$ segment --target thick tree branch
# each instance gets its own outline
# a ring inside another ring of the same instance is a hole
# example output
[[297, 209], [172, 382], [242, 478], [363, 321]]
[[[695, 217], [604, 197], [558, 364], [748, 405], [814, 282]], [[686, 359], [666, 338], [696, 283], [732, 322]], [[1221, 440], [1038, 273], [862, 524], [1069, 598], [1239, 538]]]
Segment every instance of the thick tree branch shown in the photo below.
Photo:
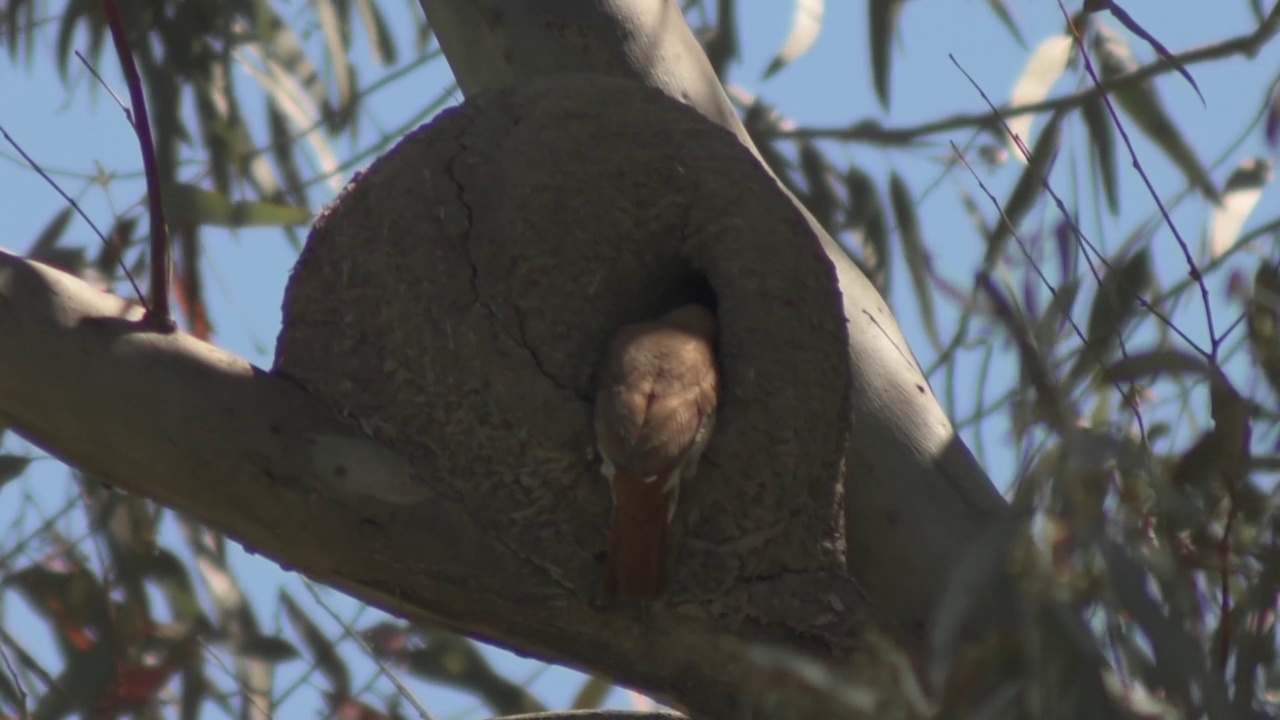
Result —
[[396, 614], [481, 637], [514, 650], [575, 666], [590, 657], [599, 669], [720, 718], [759, 704], [766, 687], [780, 699], [806, 694], [802, 683], [776, 682], [777, 671], [746, 661], [748, 641], [734, 639], [701, 619], [666, 614], [643, 635], [629, 612], [601, 613], [578, 598], [551, 590], [546, 577], [518, 558], [459, 504], [435, 492], [439, 480], [415, 474], [402, 459], [356, 432], [301, 388], [187, 335], [151, 333], [141, 321], [142, 310], [56, 270], [0, 251], [0, 418], [31, 441], [102, 480], [198, 516], [258, 552]]
[[[849, 564], [876, 605], [922, 635], [949, 572], [981, 530], [1008, 507], [960, 439], [933, 394], [898, 325], [877, 290], [795, 198], [835, 273], [847, 324], [852, 432], [846, 466], [850, 480], [845, 487]], [[467, 95], [561, 73], [597, 74], [639, 82], [691, 106], [732, 133], [759, 157], [700, 47], [674, 0], [420, 0], [461, 88]], [[993, 618], [1005, 613], [992, 607]]]
[[[37, 444], [108, 483], [191, 513], [261, 553], [386, 609], [571, 666], [589, 667], [710, 717], [771, 717], [800, 708], [821, 717], [873, 717], [900, 700], [898, 666], [866, 653], [870, 619], [858, 586], [845, 573], [838, 497], [848, 419], [843, 329], [833, 286], [826, 257], [806, 243], [806, 223], [736, 140], [691, 111], [634, 85], [587, 76], [476, 99], [416, 133], [369, 169], [318, 222], [291, 281], [277, 363], [283, 373], [267, 373], [189, 336], [150, 333], [127, 303], [44, 266], [0, 252], [0, 419]], [[605, 341], [617, 326], [699, 287], [700, 274], [723, 302], [721, 343], [729, 389], [722, 423], [678, 521], [674, 591], [642, 622], [636, 607], [600, 605], [600, 560], [608, 514], [607, 492], [588, 458], [591, 377]], [[808, 655], [854, 669], [857, 703], [813, 689], [813, 676], [775, 659]]]

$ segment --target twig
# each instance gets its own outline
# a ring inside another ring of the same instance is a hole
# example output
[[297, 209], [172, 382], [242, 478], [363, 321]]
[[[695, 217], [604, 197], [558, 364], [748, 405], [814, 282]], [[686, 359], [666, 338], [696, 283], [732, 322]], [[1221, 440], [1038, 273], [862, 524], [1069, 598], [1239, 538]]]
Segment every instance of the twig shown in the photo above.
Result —
[[[0, 134], [20, 155], [77, 213], [90, 227], [105, 245], [110, 246], [110, 242], [105, 235], [79, 205], [77, 201], [68, 195], [57, 183], [7, 132], [4, 127], [0, 125]], [[150, 310], [145, 297], [124, 262], [123, 257], [119, 257], [117, 262], [121, 270], [133, 289], [141, 305], [149, 314]]]
[[1280, 5], [1254, 31], [1234, 38], [1188, 50], [1172, 59], [1162, 58], [1142, 67], [1080, 91], [1059, 97], [1025, 105], [1000, 107], [995, 110], [958, 114], [921, 124], [889, 129], [870, 119], [862, 120], [841, 128], [802, 128], [773, 131], [773, 137], [793, 139], [829, 139], [890, 145], [903, 145], [918, 141], [922, 137], [962, 128], [984, 128], [994, 126], [1002, 116], [1007, 119], [1023, 115], [1077, 108], [1088, 101], [1117, 89], [1130, 86], [1185, 66], [1236, 55], [1253, 56], [1280, 31]]
[[172, 332], [176, 327], [171, 315], [169, 297], [171, 270], [170, 250], [159, 181], [159, 174], [144, 93], [116, 0], [101, 0], [127, 85], [134, 114], [133, 126], [138, 139], [146, 177], [150, 213], [151, 271], [150, 293], [153, 305], [147, 310], [144, 320], [157, 330], [163, 332]]
[[[1209, 360], [1216, 362], [1220, 343], [1215, 330], [1210, 298], [1207, 286], [1187, 244], [1176, 225], [1172, 220], [1164, 204], [1139, 159], [1126, 130], [1107, 93], [1102, 93], [1101, 97], [1116, 128], [1129, 152], [1133, 166], [1143, 181], [1182, 252], [1189, 269], [1189, 274], [1198, 284], [1202, 298], [1210, 341], [1210, 349], [1207, 353], [1192, 342], [1192, 346]], [[1100, 87], [1102, 83], [1097, 74], [1088, 50], [1080, 33], [1070, 21], [1070, 16], [1062, 0], [1058, 0], [1059, 6], [1077, 43], [1086, 70], [1096, 87]], [[1184, 340], [1190, 339], [1183, 335]]]

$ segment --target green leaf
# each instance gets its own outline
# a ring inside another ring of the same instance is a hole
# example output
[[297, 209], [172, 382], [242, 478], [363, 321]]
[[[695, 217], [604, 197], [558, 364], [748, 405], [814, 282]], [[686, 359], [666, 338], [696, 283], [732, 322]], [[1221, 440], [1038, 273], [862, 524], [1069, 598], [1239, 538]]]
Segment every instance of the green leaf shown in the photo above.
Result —
[[410, 672], [435, 682], [465, 690], [483, 699], [492, 711], [499, 715], [512, 715], [545, 711], [545, 707], [528, 691], [495, 671], [472, 640], [455, 634], [416, 626], [417, 633], [425, 639], [425, 647], [409, 649], [406, 653], [406, 664]]
[[1149, 378], [1164, 378], [1175, 376], [1191, 375], [1199, 378], [1213, 380], [1219, 374], [1204, 357], [1174, 349], [1161, 348], [1130, 355], [1119, 359], [1103, 371], [1102, 377], [1105, 382], [1129, 383]]
[[0, 454], [0, 486], [20, 476], [32, 462], [32, 458], [23, 456], [4, 454]]
[[987, 0], [988, 5], [997, 17], [1022, 48], [1026, 49], [1026, 41], [1009, 12], [1004, 0]]
[[[72, 44], [76, 38], [77, 27], [79, 19], [83, 17], [91, 27], [96, 24], [101, 26], [101, 21], [94, 23], [93, 14], [88, 12], [88, 7], [90, 0], [69, 0], [62, 7], [56, 42], [56, 57], [59, 75], [64, 84], [68, 81], [67, 69], [73, 54]], [[89, 55], [90, 60], [97, 60], [95, 56]]]
[[1109, 589], [1128, 616], [1149, 642], [1154, 661], [1156, 687], [1166, 688], [1172, 697], [1190, 696], [1189, 686], [1197, 688], [1206, 718], [1225, 718], [1230, 716], [1225, 690], [1220, 679], [1208, 670], [1204, 649], [1190, 633], [1177, 608], [1178, 604], [1169, 602], [1168, 595], [1158, 600], [1151, 593], [1150, 574], [1136, 558], [1133, 550], [1109, 539], [1101, 545], [1101, 556], [1105, 564]]
[[36, 257], [56, 246], [67, 228], [73, 212], [73, 208], [69, 206], [58, 211], [41, 232], [29, 250], [29, 256]]
[[903, 255], [921, 311], [921, 316], [927, 336], [939, 353], [942, 347], [932, 296], [933, 291], [930, 282], [931, 259], [925, 247], [915, 209], [916, 204], [907, 185], [895, 172], [890, 175], [890, 200], [894, 215]]
[[799, 149], [800, 172], [804, 179], [807, 191], [803, 195], [806, 207], [825, 229], [834, 235], [838, 231], [837, 219], [841, 212], [843, 204], [832, 180], [833, 173], [825, 158], [818, 149], [808, 142], [801, 142]]
[[1209, 245], [1212, 258], [1220, 257], [1236, 243], [1247, 219], [1261, 198], [1265, 186], [1273, 178], [1273, 164], [1265, 158], [1246, 158], [1229, 177], [1223, 191], [1222, 202], [1213, 210], [1210, 222]]
[[166, 214], [170, 222], [227, 227], [270, 226], [292, 226], [309, 222], [311, 215], [307, 210], [282, 204], [260, 201], [233, 201], [220, 193], [186, 183], [175, 183], [167, 186], [162, 194]]
[[[1044, 100], [1065, 71], [1075, 47], [1074, 37], [1068, 35], [1054, 35], [1042, 41], [1028, 60], [1015, 84], [1010, 97], [1010, 106], [1016, 107], [1034, 104]], [[1019, 161], [1025, 163], [1026, 159], [1014, 138], [1020, 138], [1029, 149], [1032, 143], [1030, 132], [1035, 116], [1029, 113], [1014, 117], [1007, 123], [1012, 134], [1008, 139], [1010, 152]]]
[[612, 690], [612, 683], [606, 678], [598, 675], [594, 675], [587, 678], [576, 695], [571, 706], [571, 710], [586, 710], [600, 708]]
[[1144, 40], [1163, 58], [1172, 63], [1177, 72], [1188, 82], [1195, 91], [1204, 106], [1207, 103], [1198, 85], [1190, 73], [1176, 56], [1167, 49], [1155, 36], [1150, 33], [1115, 2], [1107, 2], [1107, 8], [1114, 17], [1131, 32]]
[[165, 597], [172, 617], [178, 621], [194, 624], [203, 614], [197, 592], [188, 568], [179, 557], [171, 551], [164, 548], [154, 548], [146, 561], [145, 573], [148, 579], [157, 585]]
[[1250, 346], [1255, 360], [1274, 393], [1280, 396], [1280, 268], [1268, 261], [1264, 261], [1255, 272], [1253, 293], [1248, 305], [1247, 322]]
[[296, 647], [291, 643], [279, 637], [259, 635], [237, 645], [236, 649], [239, 655], [251, 658], [272, 664], [277, 664], [298, 658], [300, 654]]
[[1045, 183], [1061, 144], [1061, 121], [1064, 114], [1060, 111], [1053, 114], [1043, 129], [1040, 137], [1031, 152], [1027, 165], [1006, 202], [1002, 206], [1003, 216], [996, 224], [989, 237], [983, 269], [991, 269], [1002, 255], [1007, 239], [1016, 232], [1022, 221], [1036, 205], [1044, 191]]
[[809, 51], [816, 40], [823, 26], [824, 8], [824, 0], [794, 0], [795, 10], [793, 16], [791, 30], [782, 47], [763, 73], [763, 78], [768, 78]]
[[1114, 134], [1111, 119], [1101, 98], [1093, 97], [1086, 101], [1081, 108], [1091, 142], [1092, 156], [1096, 170], [1101, 179], [1109, 210], [1114, 215], [1119, 214], [1119, 205]]
[[869, 18], [868, 22], [873, 78], [878, 100], [886, 110], [889, 106], [889, 82], [891, 63], [891, 44], [897, 33], [897, 22], [904, 0], [869, 0], [868, 5]]
[[329, 118], [332, 130], [336, 131], [342, 129], [350, 118], [348, 113], [354, 94], [354, 69], [348, 60], [349, 54], [345, 25], [341, 20], [334, 0], [319, 0], [312, 4], [319, 20], [329, 57], [328, 67], [331, 73], [336, 96], [336, 101], [332, 107], [336, 110]]
[[1037, 322], [1033, 331], [1033, 337], [1038, 347], [1042, 349], [1046, 357], [1050, 355], [1050, 349], [1056, 346], [1064, 321], [1070, 317], [1081, 286], [1080, 276], [1071, 278], [1059, 287]]
[[390, 65], [395, 65], [398, 60], [398, 53], [393, 34], [383, 15], [376, 4], [370, 0], [357, 0], [356, 7], [366, 31], [366, 36], [370, 46], [370, 50], [377, 62], [385, 66]]
[[1103, 278], [1091, 308], [1086, 333], [1086, 342], [1069, 377], [1076, 381], [1092, 373], [1099, 364], [1106, 361], [1116, 346], [1128, 322], [1132, 319], [1140, 305], [1139, 296], [1147, 289], [1152, 277], [1149, 251], [1143, 248], [1122, 264], [1112, 266]]
[[[292, 627], [301, 639], [313, 663], [329, 682], [330, 691], [340, 696], [347, 696], [351, 691], [350, 672], [345, 661], [337, 651], [336, 646], [292, 598], [287, 592], [281, 590], [279, 598]], [[246, 638], [247, 643], [251, 638]]]
[[[1150, 138], [1206, 197], [1218, 201], [1218, 193], [1205, 168], [1163, 107], [1153, 84], [1148, 81], [1130, 83], [1111, 92], [1118, 104], [1144, 134]], [[1100, 78], [1104, 81], [1113, 79], [1138, 68], [1139, 64], [1123, 38], [1105, 26], [1098, 23], [1093, 41], [1093, 51], [1100, 68]]]
[[851, 230], [855, 241], [860, 246], [864, 268], [868, 277], [883, 294], [886, 290], [890, 274], [889, 230], [881, 196], [872, 178], [859, 168], [851, 166], [846, 172], [845, 186], [849, 204], [844, 225]]
[[287, 121], [274, 103], [269, 100], [264, 103], [268, 121], [269, 134], [271, 139], [270, 150], [284, 184], [287, 197], [296, 201], [305, 198], [305, 185], [302, 174], [297, 165], [296, 156], [293, 150], [293, 142]]

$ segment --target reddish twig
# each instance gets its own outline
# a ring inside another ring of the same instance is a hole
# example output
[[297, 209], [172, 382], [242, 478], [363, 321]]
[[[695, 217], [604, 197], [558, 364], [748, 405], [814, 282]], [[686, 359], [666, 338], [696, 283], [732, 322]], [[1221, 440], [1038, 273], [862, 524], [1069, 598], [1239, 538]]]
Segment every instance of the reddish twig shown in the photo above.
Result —
[[133, 126], [139, 141], [146, 179], [150, 216], [151, 254], [151, 280], [150, 287], [151, 305], [144, 320], [158, 330], [169, 332], [176, 327], [171, 315], [169, 299], [169, 284], [171, 273], [171, 262], [167, 228], [164, 216], [157, 163], [144, 92], [134, 59], [130, 49], [116, 0], [101, 0], [128, 89], [133, 112]]

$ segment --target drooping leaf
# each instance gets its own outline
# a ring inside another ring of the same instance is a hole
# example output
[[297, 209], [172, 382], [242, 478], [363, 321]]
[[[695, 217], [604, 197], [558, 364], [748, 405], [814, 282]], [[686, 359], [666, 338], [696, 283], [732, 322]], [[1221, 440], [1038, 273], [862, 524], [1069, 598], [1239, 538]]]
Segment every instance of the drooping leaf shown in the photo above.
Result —
[[109, 597], [96, 576], [72, 557], [60, 555], [45, 560], [40, 564], [14, 572], [4, 579], [5, 584], [15, 586], [27, 601], [54, 629], [64, 658], [85, 653], [101, 645], [112, 633], [114, 626], [109, 620]]
[[344, 660], [337, 651], [337, 647], [292, 598], [289, 594], [282, 589], [279, 595], [280, 602], [291, 625], [302, 641], [310, 658], [329, 682], [331, 691], [342, 696], [349, 696], [351, 687], [349, 670]]
[[1113, 0], [1106, 3], [1107, 8], [1114, 17], [1131, 32], [1144, 40], [1163, 58], [1172, 63], [1177, 72], [1190, 84], [1200, 98], [1202, 105], [1206, 104], [1205, 99], [1198, 85], [1190, 73], [1176, 56], [1135, 20], [1121, 7]]
[[[1165, 152], [1174, 163], [1203, 194], [1216, 202], [1219, 194], [1193, 148], [1189, 145], [1164, 108], [1154, 85], [1149, 80], [1137, 83], [1130, 83], [1112, 90], [1111, 95], [1137, 127]], [[1139, 64], [1122, 36], [1099, 23], [1093, 36], [1092, 47], [1099, 69], [1100, 80], [1108, 81], [1139, 68]]]
[[305, 202], [305, 184], [300, 170], [297, 164], [287, 121], [273, 102], [269, 101], [264, 103], [266, 109], [270, 139], [270, 151], [283, 182], [287, 198], [296, 203]]
[[273, 664], [278, 664], [298, 658], [300, 654], [294, 644], [280, 637], [264, 635], [260, 635], [237, 645], [238, 654]]
[[1162, 378], [1175, 376], [1190, 375], [1202, 379], [1214, 379], [1218, 375], [1213, 367], [1204, 357], [1171, 348], [1160, 348], [1128, 355], [1120, 358], [1104, 370], [1101, 378], [1107, 382], [1129, 383], [1149, 378]]
[[1152, 277], [1149, 251], [1144, 247], [1122, 263], [1111, 265], [1103, 277], [1091, 307], [1086, 332], [1086, 342], [1069, 377], [1073, 382], [1094, 372], [1100, 364], [1108, 360], [1129, 321], [1134, 317], [1139, 306], [1139, 296], [1147, 289]]
[[[1069, 35], [1054, 35], [1042, 41], [1028, 60], [1015, 84], [1010, 97], [1010, 107], [1017, 107], [1034, 104], [1044, 100], [1065, 71], [1074, 50], [1075, 40]], [[1008, 139], [1010, 153], [1020, 162], [1027, 162], [1014, 137], [1020, 138], [1027, 147], [1033, 145], [1030, 132], [1035, 116], [1029, 113], [1014, 117], [1007, 122], [1011, 135]]]
[[599, 675], [592, 675], [585, 680], [582, 686], [578, 691], [570, 707], [574, 710], [584, 710], [600, 708], [612, 690], [612, 683], [606, 678]]
[[58, 691], [44, 693], [29, 717], [36, 718], [62, 718], [78, 711], [82, 717], [95, 718], [115, 718], [115, 714], [97, 714], [98, 704], [109, 697], [104, 691], [113, 685], [119, 667], [108, 642], [94, 644], [86, 650], [69, 654], [66, 665], [53, 683]]
[[426, 679], [470, 692], [481, 698], [491, 710], [499, 715], [512, 715], [544, 711], [545, 707], [526, 690], [494, 670], [473, 641], [459, 635], [417, 626], [418, 634], [425, 639], [425, 647], [411, 647], [407, 653], [407, 667], [413, 673]]
[[1212, 259], [1219, 257], [1235, 244], [1247, 219], [1261, 198], [1264, 187], [1273, 177], [1273, 165], [1268, 159], [1260, 158], [1245, 158], [1232, 173], [1225, 184], [1221, 204], [1213, 209], [1209, 232], [1209, 246]]
[[38, 25], [37, 14], [37, 3], [32, 0], [12, 0], [7, 3], [0, 3], [0, 28], [3, 32], [0, 43], [8, 48], [10, 60], [16, 64], [20, 50], [25, 49], [26, 53], [25, 61], [30, 65], [35, 49], [34, 39]]
[[40, 254], [49, 250], [57, 245], [68, 225], [74, 210], [68, 206], [58, 211], [43, 228], [28, 252], [29, 257], [38, 258]]
[[1080, 276], [1071, 278], [1059, 286], [1045, 310], [1036, 323], [1034, 330], [1034, 338], [1038, 347], [1042, 348], [1046, 356], [1050, 355], [1050, 350], [1056, 346], [1066, 321], [1070, 317], [1081, 286]]
[[1268, 106], [1264, 128], [1264, 137], [1268, 145], [1273, 151], [1280, 147], [1280, 81], [1273, 83], [1273, 90], [1268, 100]]
[[234, 138], [238, 123], [226, 115], [229, 104], [234, 101], [234, 97], [202, 80], [197, 80], [191, 84], [195, 101], [195, 113], [206, 152], [206, 166], [213, 181], [214, 188], [221, 194], [230, 193], [233, 183], [233, 167], [238, 158]]
[[1000, 21], [1014, 38], [1021, 47], [1025, 49], [1027, 44], [1025, 39], [1009, 11], [1004, 0], [987, 0], [988, 5], [992, 10]]
[[1280, 396], [1280, 268], [1268, 261], [1262, 261], [1255, 274], [1253, 292], [1248, 305], [1247, 318], [1250, 346], [1255, 360], [1274, 393]]
[[349, 61], [349, 49], [345, 23], [340, 18], [334, 0], [318, 0], [311, 5], [315, 8], [322, 29], [329, 61], [328, 66], [332, 74], [336, 97], [332, 107], [334, 111], [328, 118], [332, 130], [337, 131], [343, 129], [350, 118], [349, 110], [354, 96], [355, 82], [353, 78], [354, 70]]
[[1244, 399], [1226, 376], [1217, 372], [1212, 378], [1210, 385], [1211, 416], [1214, 422], [1213, 431], [1218, 437], [1225, 456], [1225, 467], [1226, 477], [1233, 487], [1243, 482], [1250, 461], [1252, 431], [1251, 404]]
[[6, 483], [20, 476], [32, 462], [32, 458], [24, 456], [5, 454], [0, 454], [0, 488]]
[[854, 234], [854, 241], [860, 246], [864, 268], [868, 277], [882, 293], [886, 293], [890, 276], [889, 228], [881, 195], [872, 178], [860, 168], [850, 166], [845, 175], [845, 187], [848, 200], [848, 208], [844, 224]]
[[[302, 42], [268, 0], [252, 0], [255, 4], [255, 15], [258, 19], [259, 37], [265, 48], [264, 52], [274, 62], [279, 64], [289, 78], [300, 87], [316, 108], [327, 109], [329, 105], [326, 87], [319, 71], [305, 53]], [[282, 98], [277, 101], [283, 106], [292, 102], [290, 98]], [[268, 94], [279, 89], [264, 87]]]
[[931, 267], [931, 258], [925, 246], [916, 212], [916, 204], [905, 181], [896, 172], [891, 174], [889, 183], [890, 199], [901, 244], [903, 259], [907, 266], [920, 309], [926, 335], [939, 353], [942, 347], [933, 300], [933, 290], [930, 283]]
[[1109, 210], [1114, 215], [1119, 213], [1118, 185], [1114, 133], [1110, 117], [1101, 98], [1094, 97], [1087, 100], [1081, 107], [1082, 113], [1089, 135], [1096, 174], [1100, 177]]
[[889, 106], [889, 86], [891, 66], [891, 49], [892, 43], [897, 34], [897, 22], [904, 0], [869, 0], [867, 4], [869, 16], [868, 23], [873, 79], [878, 99], [886, 110]]
[[833, 178], [834, 174], [822, 153], [810, 143], [802, 142], [799, 149], [800, 172], [805, 181], [806, 191], [803, 196], [805, 206], [824, 228], [833, 235], [838, 232], [838, 217], [842, 214], [843, 204], [836, 188]]
[[147, 566], [145, 570], [147, 578], [157, 585], [167, 600], [171, 615], [177, 620], [193, 624], [202, 614], [200, 603], [189, 569], [178, 556], [171, 551], [162, 547], [154, 548], [147, 560]]
[[704, 50], [718, 78], [724, 83], [730, 63], [740, 56], [740, 41], [737, 14], [738, 5], [737, 0], [719, 0], [716, 9], [715, 26], [708, 37], [702, 38]]
[[1154, 666], [1156, 686], [1176, 697], [1188, 697], [1187, 686], [1194, 684], [1198, 690], [1203, 708], [1209, 718], [1230, 718], [1226, 693], [1219, 677], [1209, 672], [1203, 649], [1174, 614], [1171, 603], [1159, 601], [1153, 597], [1146, 581], [1150, 575], [1134, 557], [1131, 550], [1114, 541], [1105, 541], [1101, 548], [1106, 568], [1109, 587], [1125, 612], [1142, 632], [1149, 643], [1156, 662]]
[[756, 100], [747, 107], [743, 117], [743, 124], [752, 140], [757, 147], [765, 163], [786, 189], [796, 197], [803, 197], [803, 192], [797, 185], [792, 175], [793, 164], [789, 158], [778, 150], [773, 142], [769, 142], [769, 134], [776, 129], [777, 124], [770, 107], [763, 102]]
[[763, 78], [768, 78], [809, 51], [816, 40], [823, 26], [825, 0], [793, 0], [795, 8], [792, 21], [791, 30], [778, 53], [764, 71]]
[[1016, 232], [1020, 224], [1035, 206], [1044, 192], [1044, 185], [1060, 148], [1062, 112], [1056, 112], [1050, 118], [1043, 129], [1040, 137], [1033, 148], [1027, 165], [1006, 202], [1002, 204], [1003, 216], [996, 223], [990, 234], [983, 267], [990, 269], [1003, 253], [1006, 240]]
[[967, 547], [946, 582], [930, 625], [928, 678], [932, 687], [945, 687], [955, 664], [960, 660], [973, 618], [980, 615], [985, 607], [1009, 588], [1009, 558], [1026, 540], [1026, 528], [1014, 519], [991, 523]]
[[[101, 12], [93, 12], [90, 7], [98, 5], [91, 0], [69, 0], [62, 7], [56, 42], [56, 56], [59, 75], [65, 84], [68, 79], [67, 71], [73, 54], [73, 46], [80, 19], [85, 18], [91, 32], [105, 32], [105, 20]], [[98, 58], [93, 55], [87, 55], [92, 62]]]
[[366, 31], [366, 38], [370, 45], [370, 49], [376, 61], [384, 66], [395, 65], [398, 59], [397, 47], [390, 28], [378, 5], [370, 0], [356, 0], [356, 7]]

